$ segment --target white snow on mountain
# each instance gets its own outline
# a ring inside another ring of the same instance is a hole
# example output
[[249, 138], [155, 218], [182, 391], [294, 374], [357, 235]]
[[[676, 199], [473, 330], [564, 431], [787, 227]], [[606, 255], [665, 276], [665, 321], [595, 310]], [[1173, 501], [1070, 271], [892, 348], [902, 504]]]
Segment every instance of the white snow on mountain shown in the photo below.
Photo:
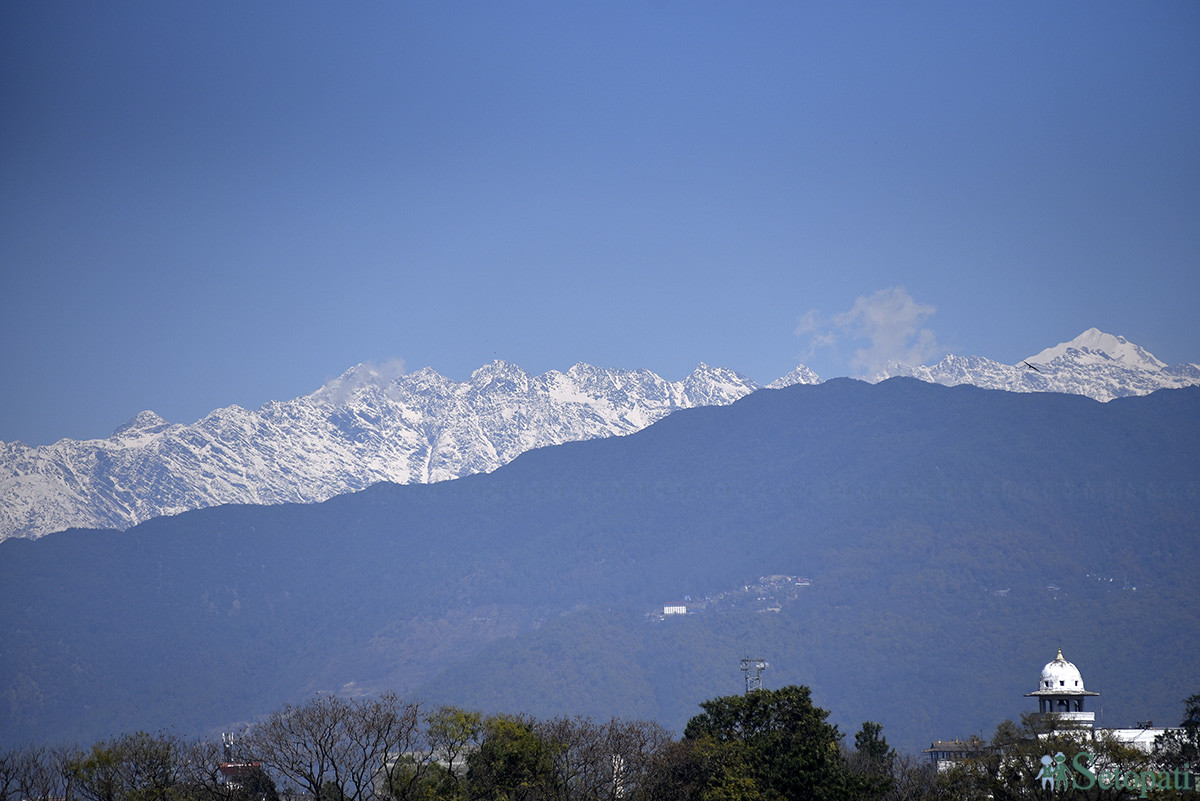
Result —
[[[143, 411], [104, 440], [65, 440], [42, 447], [0, 442], [0, 537], [35, 537], [71, 527], [125, 528], [153, 517], [226, 503], [316, 502], [379, 482], [428, 483], [494, 470], [527, 450], [571, 441], [636, 432], [680, 408], [729, 404], [760, 386], [731, 370], [701, 365], [683, 381], [668, 381], [649, 371], [605, 369], [584, 364], [535, 376], [510, 363], [497, 361], [477, 369], [466, 382], [450, 380], [427, 367], [405, 375], [398, 364], [356, 366], [309, 395], [248, 410], [235, 406], [218, 409], [193, 424], [171, 424], [152, 412]], [[948, 356], [934, 366], [891, 365], [874, 379], [906, 375], [945, 385], [967, 384], [1019, 392], [1051, 391], [1086, 395], [1101, 401], [1173, 387], [1200, 385], [1200, 365], [1168, 366], [1126, 339], [1091, 329], [1070, 341], [1047, 349], [1014, 366], [975, 356]], [[769, 388], [820, 383], [819, 377], [802, 364]]]
[[1130, 369], [1157, 372], [1167, 369], [1167, 365], [1142, 348], [1121, 337], [1102, 332], [1095, 328], [1091, 328], [1072, 340], [1044, 350], [1024, 361], [1037, 365], [1048, 364], [1061, 357], [1066, 357], [1077, 363], [1108, 366], [1114, 362]]
[[767, 388], [778, 389], [798, 384], [815, 384], [820, 383], [820, 379], [816, 373], [804, 365], [800, 365], [786, 375], [769, 384]]
[[731, 403], [759, 387], [734, 371], [701, 365], [682, 381], [668, 381], [647, 370], [624, 371], [581, 364], [535, 377], [513, 364], [498, 361], [477, 369], [465, 383], [447, 379], [428, 367], [406, 375], [359, 364], [306, 397], [268, 403], [254, 411], [235, 406], [219, 409], [191, 425], [170, 424], [146, 410], [102, 440], [64, 441], [36, 448], [17, 443], [0, 443], [0, 539], [13, 536], [34, 537], [71, 527], [125, 528], [152, 517], [226, 503], [315, 502], [379, 482], [426, 483], [494, 470], [527, 450], [570, 441], [635, 432], [680, 408]]
[[877, 381], [896, 376], [908, 376], [948, 386], [970, 384], [984, 388], [1021, 392], [1055, 392], [1084, 395], [1104, 402], [1120, 397], [1146, 394], [1161, 389], [1200, 385], [1200, 365], [1186, 364], [1169, 367], [1147, 351], [1125, 339], [1091, 328], [1070, 341], [1046, 349], [1014, 365], [1007, 365], [982, 357], [949, 355], [933, 366], [914, 366], [892, 363], [872, 379]]

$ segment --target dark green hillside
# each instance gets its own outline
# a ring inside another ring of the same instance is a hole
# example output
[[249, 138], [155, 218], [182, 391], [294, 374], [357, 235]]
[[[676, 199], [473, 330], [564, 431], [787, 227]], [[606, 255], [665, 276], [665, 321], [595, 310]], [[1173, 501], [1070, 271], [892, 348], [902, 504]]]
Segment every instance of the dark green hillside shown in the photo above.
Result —
[[[946, 560], [931, 554], [925, 566], [889, 561], [886, 547], [828, 553], [827, 562], [840, 566], [816, 573], [809, 596], [774, 613], [745, 610], [651, 621], [629, 610], [586, 610], [549, 622], [540, 631], [503, 641], [460, 663], [421, 689], [419, 696], [494, 711], [521, 709], [548, 715], [566, 706], [583, 714], [653, 715], [677, 732], [696, 711], [696, 698], [741, 692], [740, 656], [766, 657], [772, 665], [763, 676], [767, 688], [807, 681], [844, 731], [854, 732], [863, 720], [883, 720], [892, 743], [915, 751], [934, 738], [990, 734], [998, 721], [1037, 709], [1023, 694], [1035, 689], [1038, 673], [1059, 646], [1083, 669], [1089, 687], [1104, 694], [1096, 707], [1103, 725], [1128, 725], [1148, 718], [1171, 721], [1171, 695], [1197, 683], [1196, 604], [1167, 589], [1112, 590], [1081, 578], [1052, 591], [1015, 573], [1004, 588], [981, 584], [961, 570], [953, 553]], [[623, 659], [614, 662], [606, 644], [616, 641]]]
[[[0, 739], [8, 741], [86, 739], [133, 728], [196, 730], [224, 726], [320, 691], [396, 691], [492, 710], [654, 717], [678, 727], [704, 698], [738, 691], [737, 659], [750, 650], [772, 662], [766, 684], [807, 683], [846, 731], [865, 719], [881, 721], [894, 745], [987, 731], [1023, 710], [1037, 672], [1060, 645], [1102, 697], [1107, 723], [1172, 718], [1181, 699], [1200, 686], [1200, 609], [1195, 580], [1200, 545], [1200, 390], [1177, 390], [1102, 404], [1077, 396], [1013, 394], [895, 379], [875, 386], [847, 380], [756, 393], [731, 406], [682, 411], [635, 435], [532, 451], [492, 474], [432, 485], [383, 485], [313, 506], [223, 507], [152, 521], [127, 532], [73, 532], [0, 544]], [[646, 611], [728, 590], [773, 573], [809, 576], [807, 594], [771, 613], [742, 608], [650, 623]]]

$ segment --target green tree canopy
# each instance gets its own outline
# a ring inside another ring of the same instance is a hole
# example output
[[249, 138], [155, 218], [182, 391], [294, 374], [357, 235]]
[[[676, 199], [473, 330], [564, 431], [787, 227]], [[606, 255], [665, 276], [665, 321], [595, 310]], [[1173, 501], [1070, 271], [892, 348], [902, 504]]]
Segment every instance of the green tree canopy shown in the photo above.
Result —
[[532, 721], [521, 718], [501, 715], [490, 718], [485, 722], [485, 735], [478, 749], [467, 756], [468, 778], [472, 798], [484, 801], [528, 801], [552, 796], [554, 781], [554, 765], [551, 747], [536, 734]]
[[891, 784], [897, 756], [895, 750], [890, 747], [883, 733], [883, 725], [867, 720], [854, 737], [854, 752], [849, 755], [849, 763], [853, 771], [879, 779], [881, 784]]
[[793, 801], [808, 799], [859, 799], [877, 797], [881, 789], [871, 778], [853, 774], [847, 767], [840, 748], [842, 736], [835, 725], [828, 723], [829, 712], [813, 705], [809, 688], [802, 686], [790, 686], [775, 690], [757, 690], [744, 695], [722, 697], [701, 703], [703, 713], [691, 719], [684, 731], [684, 740], [696, 740], [705, 737], [740, 751], [751, 776], [760, 791]]

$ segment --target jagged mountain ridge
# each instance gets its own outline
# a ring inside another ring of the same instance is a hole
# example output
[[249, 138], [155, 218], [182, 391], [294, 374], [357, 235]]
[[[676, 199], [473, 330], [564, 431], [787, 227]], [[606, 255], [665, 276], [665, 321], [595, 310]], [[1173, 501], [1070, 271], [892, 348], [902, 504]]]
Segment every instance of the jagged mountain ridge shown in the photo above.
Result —
[[[93, 741], [131, 731], [233, 731], [259, 714], [321, 694], [393, 691], [433, 709], [443, 703], [486, 712], [652, 719], [679, 731], [702, 699], [741, 692], [737, 658], [749, 652], [771, 660], [770, 685], [809, 684], [847, 732], [875, 719], [895, 745], [913, 750], [937, 736], [984, 731], [1023, 710], [1038, 666], [1067, 640], [1114, 723], [1173, 715], [1200, 660], [1194, 566], [1199, 561], [1200, 387], [1105, 403], [1057, 393], [1007, 393], [900, 378], [873, 385], [848, 379], [756, 392], [728, 406], [682, 410], [637, 433], [537, 449], [486, 475], [419, 486], [384, 483], [317, 504], [233, 505], [151, 520], [127, 532], [77, 531], [0, 543], [0, 583], [10, 601], [0, 605], [0, 745]], [[810, 576], [804, 597], [775, 613], [693, 613], [655, 624], [644, 613], [774, 574]]]
[[872, 379], [878, 381], [893, 377], [911, 377], [948, 386], [969, 384], [983, 388], [1019, 392], [1054, 392], [1083, 395], [1105, 402], [1121, 397], [1147, 394], [1164, 388], [1178, 388], [1200, 384], [1200, 365], [1186, 364], [1169, 367], [1144, 349], [1119, 336], [1110, 335], [1092, 328], [1072, 340], [1047, 349], [1014, 365], [1007, 365], [979, 356], [948, 355], [934, 366], [912, 366], [893, 362]]
[[[425, 483], [491, 471], [530, 449], [577, 440], [632, 433], [678, 409], [731, 403], [759, 386], [733, 371], [701, 365], [683, 381], [668, 381], [650, 371], [604, 369], [584, 364], [534, 377], [514, 364], [498, 361], [476, 370], [467, 382], [453, 381], [428, 368], [394, 378], [361, 364], [309, 395], [248, 410], [237, 406], [218, 409], [193, 425], [170, 424], [152, 412], [144, 411], [103, 440], [62, 440], [50, 446], [0, 444], [0, 537], [35, 537], [71, 527], [125, 528], [150, 518], [228, 503], [316, 502], [380, 482]], [[806, 379], [798, 373], [791, 384]]]
[[[426, 483], [494, 470], [526, 450], [572, 441], [632, 433], [678, 409], [731, 403], [761, 386], [730, 370], [701, 365], [683, 381], [669, 381], [648, 370], [604, 369], [585, 364], [535, 377], [515, 365], [500, 361], [479, 368], [465, 383], [448, 379], [428, 367], [400, 377], [360, 364], [309, 395], [286, 401], [272, 401], [253, 411], [230, 405], [192, 424], [171, 424], [152, 412], [143, 411], [104, 440], [64, 440], [43, 447], [0, 442], [0, 537], [35, 537], [72, 527], [124, 529], [150, 518], [228, 503], [316, 502], [379, 482]], [[1093, 329], [1013, 366], [977, 356], [947, 356], [935, 366], [891, 365], [874, 380], [901, 375], [950, 386], [961, 384], [1019, 392], [1061, 392], [1105, 400], [1200, 383], [1200, 365], [1167, 366], [1139, 346]], [[819, 383], [822, 379], [802, 364], [768, 387]]]

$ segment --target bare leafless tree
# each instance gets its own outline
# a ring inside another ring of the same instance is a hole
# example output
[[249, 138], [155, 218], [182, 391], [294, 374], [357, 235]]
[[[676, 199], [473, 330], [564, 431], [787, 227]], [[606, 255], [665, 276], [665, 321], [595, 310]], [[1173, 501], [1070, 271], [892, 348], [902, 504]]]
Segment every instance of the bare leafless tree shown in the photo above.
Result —
[[394, 693], [386, 693], [376, 699], [362, 701], [350, 704], [347, 724], [344, 728], [346, 765], [343, 771], [347, 785], [353, 789], [352, 801], [371, 801], [389, 792], [396, 767], [406, 754], [414, 754], [421, 742], [421, 718], [418, 704], [402, 702]]
[[20, 750], [14, 748], [0, 751], [0, 801], [8, 801], [19, 792], [19, 765], [21, 757]]
[[613, 757], [614, 779], [608, 787], [608, 794], [600, 797], [606, 799], [629, 798], [644, 785], [658, 757], [672, 742], [671, 733], [654, 721], [612, 719], [605, 729], [607, 747]]
[[84, 756], [84, 752], [76, 745], [70, 744], [51, 747], [47, 753], [51, 768], [59, 776], [61, 783], [54, 797], [67, 801], [75, 801], [78, 797], [78, 790], [79, 778], [75, 767]]
[[342, 746], [341, 730], [348, 714], [348, 702], [335, 696], [320, 696], [301, 706], [286, 705], [253, 726], [246, 737], [245, 745], [252, 754], [277, 775], [295, 784], [314, 799], [321, 799], [327, 782], [335, 782], [340, 796], [341, 790], [338, 774], [342, 757], [340, 750]]
[[606, 759], [603, 729], [588, 718], [559, 718], [538, 722], [533, 729], [546, 745], [553, 766], [554, 780], [549, 785], [556, 799], [593, 798], [607, 776], [611, 778], [611, 760]]
[[937, 783], [937, 770], [929, 760], [919, 755], [899, 753], [895, 758], [892, 767], [892, 784], [885, 796], [885, 801], [918, 801], [932, 797]]
[[402, 702], [395, 694], [387, 693], [375, 699], [348, 700], [332, 696], [319, 696], [301, 706], [287, 705], [251, 728], [245, 746], [274, 773], [296, 785], [318, 801], [370, 801], [387, 792], [390, 774], [403, 756], [414, 751], [419, 744], [420, 714], [418, 704]]
[[225, 757], [222, 746], [210, 740], [198, 740], [184, 745], [180, 761], [179, 782], [179, 794], [189, 801], [233, 801], [237, 793], [237, 787], [224, 779], [220, 769]]
[[555, 780], [549, 784], [557, 801], [610, 801], [630, 797], [647, 775], [656, 754], [670, 742], [670, 734], [654, 722], [613, 719], [606, 724], [599, 724], [588, 717], [554, 719], [535, 723], [534, 731], [546, 744], [554, 766]]
[[64, 794], [65, 777], [62, 770], [57, 768], [52, 749], [42, 746], [26, 748], [22, 750], [17, 761], [17, 784], [21, 797], [30, 801], [44, 801], [61, 798]]

